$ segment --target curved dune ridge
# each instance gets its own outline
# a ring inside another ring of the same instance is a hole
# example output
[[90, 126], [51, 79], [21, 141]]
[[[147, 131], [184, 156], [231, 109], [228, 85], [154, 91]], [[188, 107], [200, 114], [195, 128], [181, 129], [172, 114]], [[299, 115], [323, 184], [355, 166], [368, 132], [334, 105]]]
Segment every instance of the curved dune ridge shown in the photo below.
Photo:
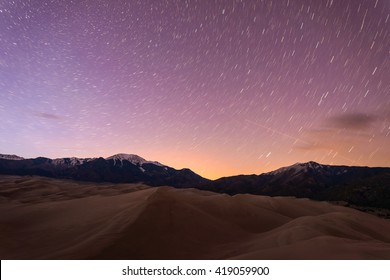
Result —
[[36, 177], [0, 176], [0, 259], [390, 259], [390, 221], [355, 210], [327, 203], [295, 198], [246, 195], [231, 196], [192, 189], [176, 189], [169, 187], [151, 188], [141, 184], [105, 184], [87, 183]]

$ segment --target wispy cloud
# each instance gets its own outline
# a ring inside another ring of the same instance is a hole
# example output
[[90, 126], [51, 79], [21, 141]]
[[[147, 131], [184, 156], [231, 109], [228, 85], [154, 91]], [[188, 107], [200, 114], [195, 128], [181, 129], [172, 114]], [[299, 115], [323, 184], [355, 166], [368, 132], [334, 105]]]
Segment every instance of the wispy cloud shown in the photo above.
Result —
[[42, 112], [37, 112], [39, 113], [35, 113], [34, 115], [41, 118], [52, 120], [62, 120], [63, 118], [62, 116], [54, 114]]
[[381, 120], [381, 117], [373, 114], [357, 113], [346, 113], [332, 116], [324, 120], [318, 127], [305, 130], [302, 139], [304, 140], [296, 144], [293, 148], [306, 151], [333, 150], [342, 147], [349, 150], [351, 146], [358, 145], [368, 141], [372, 136], [371, 129], [375, 127], [375, 124]]
[[326, 121], [326, 125], [330, 127], [339, 128], [337, 129], [356, 130], [365, 130], [371, 128], [372, 125], [379, 119], [377, 116], [368, 114], [358, 113], [350, 113], [348, 114], [342, 114], [334, 116], [330, 118]]

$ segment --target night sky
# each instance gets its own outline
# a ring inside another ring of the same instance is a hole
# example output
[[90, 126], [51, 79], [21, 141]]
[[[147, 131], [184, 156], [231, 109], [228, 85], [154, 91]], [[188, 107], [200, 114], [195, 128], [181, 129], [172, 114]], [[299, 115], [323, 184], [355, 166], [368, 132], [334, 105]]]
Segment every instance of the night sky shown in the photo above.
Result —
[[253, 1], [225, 0], [107, 1], [88, 0], [84, 1], [2, 0], [0, 4], [0, 153], [15, 154], [25, 157], [105, 157], [118, 153], [131, 153], [178, 168], [187, 167], [208, 178], [240, 174], [261, 173], [298, 162], [315, 161], [326, 164], [390, 166], [390, 0], [273, 0]]

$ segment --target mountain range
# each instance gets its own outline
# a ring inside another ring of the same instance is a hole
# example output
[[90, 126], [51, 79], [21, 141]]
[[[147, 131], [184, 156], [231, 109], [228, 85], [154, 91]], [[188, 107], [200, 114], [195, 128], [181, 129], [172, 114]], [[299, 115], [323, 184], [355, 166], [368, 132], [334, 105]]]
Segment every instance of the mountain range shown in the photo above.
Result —
[[314, 162], [299, 163], [270, 172], [257, 175], [241, 175], [221, 178], [216, 180], [209, 180], [200, 176], [189, 169], [182, 169], [178, 170], [155, 161], [149, 161], [137, 155], [117, 154], [107, 158], [69, 158], [51, 159], [42, 157], [27, 159], [14, 155], [0, 155], [0, 174], [15, 175], [33, 175], [49, 177], [60, 179], [69, 179], [94, 182], [132, 183], [140, 182], [152, 186], [172, 186], [178, 188], [194, 188], [233, 195], [246, 193], [250, 194], [274, 196], [293, 196], [301, 198], [308, 198], [323, 201], [342, 201], [346, 203], [364, 207], [374, 207], [390, 209], [390, 168], [380, 167], [339, 166], [325, 165]]
[[166, 185], [185, 188], [206, 184], [208, 180], [196, 174], [189, 169], [184, 169], [178, 170], [154, 161], [148, 161], [143, 158], [136, 155], [124, 154], [117, 154], [106, 158], [98, 157], [100, 158], [66, 158], [52, 159], [41, 157], [29, 159], [25, 159], [14, 155], [0, 155], [0, 174], [17, 175], [35, 175], [63, 179], [70, 179], [83, 181], [100, 182], [127, 183], [133, 183], [142, 182], [151, 186], [159, 186]]

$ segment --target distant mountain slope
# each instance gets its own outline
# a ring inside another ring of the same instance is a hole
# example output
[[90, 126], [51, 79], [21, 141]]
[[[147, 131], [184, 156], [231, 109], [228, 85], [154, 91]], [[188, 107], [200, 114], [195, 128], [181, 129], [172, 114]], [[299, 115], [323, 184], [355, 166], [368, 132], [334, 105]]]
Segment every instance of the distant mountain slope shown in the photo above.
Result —
[[337, 166], [323, 165], [313, 162], [299, 163], [270, 172], [259, 175], [245, 175], [222, 178], [214, 181], [206, 187], [206, 189], [231, 194], [245, 193], [276, 196], [286, 196], [305, 197], [318, 200], [337, 201], [345, 201], [356, 205], [386, 208], [390, 209], [390, 168], [351, 167], [347, 166]]
[[334, 201], [342, 201], [359, 206], [385, 208], [390, 209], [390, 168], [379, 168], [322, 165], [315, 162], [299, 163], [270, 172], [258, 175], [243, 175], [221, 178], [213, 181], [205, 179], [189, 169], [178, 170], [154, 161], [149, 161], [137, 155], [125, 154], [119, 154], [106, 158], [74, 158], [50, 159], [41, 157], [33, 159], [24, 159], [17, 156], [0, 155], [0, 174], [19, 175], [36, 175], [57, 178], [64, 178], [85, 181], [123, 183], [134, 183], [141, 182], [153, 186], [161, 186], [165, 185], [180, 188], [186, 188], [190, 187], [233, 195], [245, 193], [261, 195], [306, 197], [317, 200]]
[[23, 160], [24, 158], [14, 155], [2, 154], [0, 154], [0, 159], [13, 160]]

